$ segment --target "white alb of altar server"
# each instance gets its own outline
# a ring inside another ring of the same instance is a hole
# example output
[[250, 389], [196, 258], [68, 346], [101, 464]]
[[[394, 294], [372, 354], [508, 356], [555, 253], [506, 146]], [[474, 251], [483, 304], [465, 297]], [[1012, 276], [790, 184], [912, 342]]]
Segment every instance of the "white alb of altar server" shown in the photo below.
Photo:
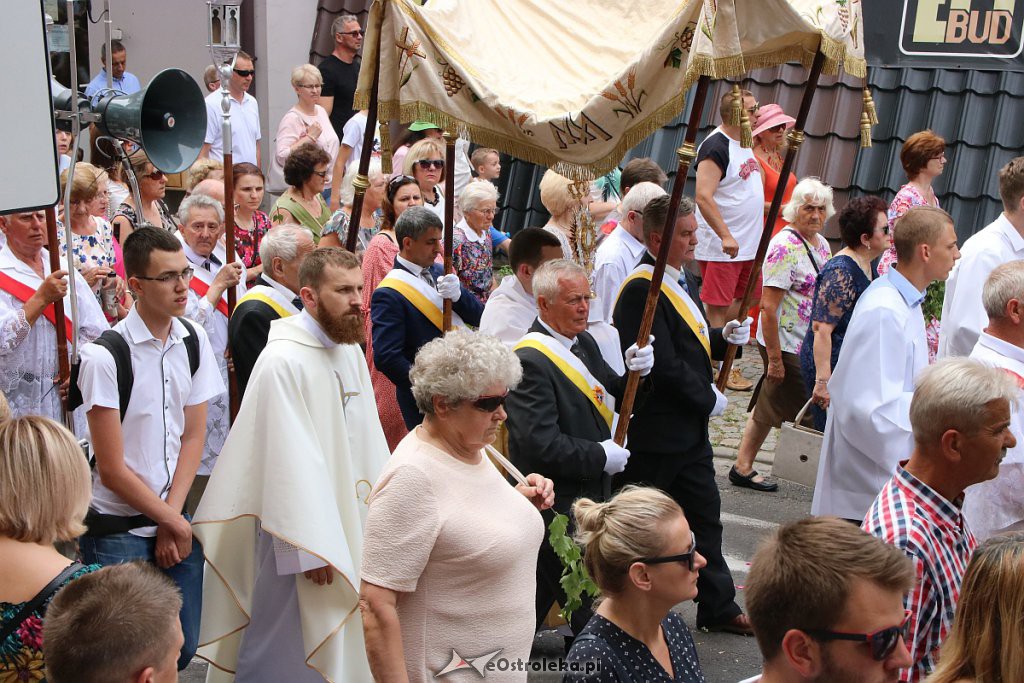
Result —
[[886, 481], [891, 477], [900, 461], [908, 458], [913, 448], [909, 409], [914, 389], [914, 378], [928, 363], [927, 342], [921, 304], [925, 295], [893, 268], [869, 286], [856, 305], [836, 367], [827, 386], [832, 399], [829, 409], [811, 512], [815, 515], [831, 515], [854, 520], [862, 519]]
[[[371, 681], [357, 606], [366, 500], [390, 453], [380, 424], [364, 355], [356, 343], [337, 343], [327, 329], [345, 315], [315, 313], [316, 299], [307, 299], [308, 287], [303, 285], [304, 312], [272, 323], [268, 341], [256, 364], [238, 414], [195, 516], [194, 528], [211, 570], [206, 575], [199, 654], [212, 663], [208, 680], [217, 680], [223, 671], [234, 672], [240, 682]], [[349, 260], [325, 277], [324, 291], [336, 295], [343, 284], [358, 316], [362, 278], [355, 257], [337, 248], [315, 252], [338, 252]], [[349, 279], [340, 286], [333, 282], [340, 270]], [[362, 321], [355, 323], [353, 339], [362, 337]], [[302, 278], [313, 256], [303, 264]]]

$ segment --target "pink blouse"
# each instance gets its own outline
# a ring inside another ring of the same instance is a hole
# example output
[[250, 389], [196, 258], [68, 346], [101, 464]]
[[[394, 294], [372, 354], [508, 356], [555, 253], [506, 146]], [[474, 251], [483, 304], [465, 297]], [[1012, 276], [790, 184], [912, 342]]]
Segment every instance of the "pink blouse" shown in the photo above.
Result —
[[311, 124], [315, 122], [320, 124], [321, 132], [316, 142], [330, 157], [325, 180], [326, 186], [330, 186], [334, 164], [336, 162], [340, 145], [340, 141], [330, 121], [329, 116], [324, 108], [319, 105], [315, 105], [316, 115], [311, 117], [302, 113], [295, 107], [291, 108], [282, 118], [277, 130], [274, 163], [283, 174], [283, 167], [292, 146], [307, 130]]

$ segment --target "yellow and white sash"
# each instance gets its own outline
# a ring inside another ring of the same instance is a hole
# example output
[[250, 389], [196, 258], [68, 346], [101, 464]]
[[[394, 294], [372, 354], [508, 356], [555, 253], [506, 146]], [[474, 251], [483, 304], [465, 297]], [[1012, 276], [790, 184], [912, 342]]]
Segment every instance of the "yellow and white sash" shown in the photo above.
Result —
[[[390, 288], [399, 293], [439, 329], [443, 331], [442, 313], [443, 307], [443, 299], [437, 291], [429, 286], [425, 281], [403, 269], [393, 268], [377, 287]], [[452, 311], [452, 327], [463, 327], [466, 326], [456, 312]]]
[[530, 332], [517, 343], [513, 350], [524, 348], [533, 348], [544, 354], [584, 395], [596, 408], [611, 430], [613, 424], [615, 405], [615, 399], [574, 354], [557, 340], [548, 335], [536, 332]]
[[270, 307], [278, 314], [280, 318], [287, 318], [300, 312], [287, 297], [273, 287], [265, 285], [255, 285], [247, 291], [245, 295], [238, 300], [237, 305], [241, 305], [243, 302], [252, 301], [258, 301], [263, 303]]
[[[665, 296], [675, 310], [693, 332], [700, 342], [709, 358], [711, 357], [709, 333], [708, 327], [697, 305], [693, 301], [686, 291], [682, 289], [678, 283], [669, 278], [663, 278], [661, 285], [661, 295]], [[641, 263], [626, 279], [619, 291], [618, 298], [627, 284], [638, 279], [643, 279], [650, 282], [653, 274], [653, 266]]]

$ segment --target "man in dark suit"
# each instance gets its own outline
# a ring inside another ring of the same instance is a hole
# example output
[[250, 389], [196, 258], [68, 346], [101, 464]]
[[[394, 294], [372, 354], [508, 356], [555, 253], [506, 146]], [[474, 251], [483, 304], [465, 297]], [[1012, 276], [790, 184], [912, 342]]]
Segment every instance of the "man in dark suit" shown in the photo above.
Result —
[[[605, 363], [596, 341], [586, 331], [592, 290], [584, 269], [569, 260], [559, 259], [544, 263], [535, 273], [532, 286], [539, 313], [528, 334], [513, 348], [523, 367], [523, 381], [509, 393], [506, 406], [511, 461], [525, 471], [537, 471], [552, 479], [558, 492], [553, 510], [568, 515], [573, 501], [580, 497], [603, 500], [605, 478], [622, 471], [630, 453], [610, 439], [615, 400], [622, 398], [626, 380]], [[560, 585], [562, 565], [548, 542], [543, 542], [538, 557], [536, 602], [538, 626], [556, 599], [564, 606], [566, 597]], [[653, 365], [653, 347], [638, 350], [634, 344], [625, 351], [626, 366], [646, 374]], [[578, 634], [590, 616], [589, 601], [585, 601], [584, 607], [573, 614], [573, 629]], [[553, 513], [545, 513], [547, 523]]]
[[[631, 483], [651, 485], [668, 492], [682, 507], [707, 565], [699, 574], [697, 627], [751, 635], [750, 621], [735, 602], [735, 586], [721, 549], [720, 497], [715, 478], [712, 450], [708, 435], [709, 417], [723, 413], [728, 401], [713, 384], [712, 359], [722, 357], [728, 344], [743, 345], [749, 338], [750, 320], [728, 322], [724, 328], [708, 328], [692, 277], [682, 271], [684, 264], [692, 262], [697, 241], [693, 200], [682, 197], [652, 330], [657, 361], [650, 375], [651, 389], [646, 401], [636, 409], [629, 425], [628, 442], [633, 454], [623, 473], [616, 478], [616, 487]], [[653, 255], [659, 252], [670, 201], [668, 195], [654, 199], [645, 207], [643, 229], [647, 249], [636, 269], [626, 280], [614, 308], [614, 320], [623, 348], [634, 342], [638, 334], [655, 260]]]
[[297, 314], [303, 307], [298, 292], [300, 288], [298, 275], [301, 264], [315, 247], [311, 231], [298, 225], [282, 225], [273, 228], [263, 237], [259, 249], [263, 271], [256, 279], [254, 285], [238, 301], [229, 321], [228, 338], [240, 396], [244, 394], [248, 381], [259, 355], [266, 345], [273, 320]]
[[410, 207], [396, 221], [395, 230], [400, 249], [393, 269], [379, 284], [371, 297], [372, 344], [374, 365], [395, 384], [397, 400], [407, 427], [411, 429], [422, 422], [422, 415], [416, 407], [411, 391], [409, 372], [417, 351], [426, 343], [442, 335], [442, 299], [452, 300], [453, 324], [479, 326], [484, 304], [461, 285], [456, 274], [444, 275], [442, 267], [434, 263], [442, 248], [442, 223], [434, 213], [422, 207]]

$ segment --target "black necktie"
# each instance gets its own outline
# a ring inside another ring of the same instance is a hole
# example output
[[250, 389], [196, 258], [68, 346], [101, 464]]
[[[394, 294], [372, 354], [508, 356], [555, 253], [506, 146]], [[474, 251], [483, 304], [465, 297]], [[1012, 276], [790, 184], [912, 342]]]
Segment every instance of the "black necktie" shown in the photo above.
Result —
[[586, 365], [587, 357], [581, 345], [578, 341], [574, 341], [569, 350], [582, 362]]
[[429, 269], [423, 269], [420, 274], [421, 278], [429, 285], [433, 288], [436, 287], [436, 284], [432, 274]]

